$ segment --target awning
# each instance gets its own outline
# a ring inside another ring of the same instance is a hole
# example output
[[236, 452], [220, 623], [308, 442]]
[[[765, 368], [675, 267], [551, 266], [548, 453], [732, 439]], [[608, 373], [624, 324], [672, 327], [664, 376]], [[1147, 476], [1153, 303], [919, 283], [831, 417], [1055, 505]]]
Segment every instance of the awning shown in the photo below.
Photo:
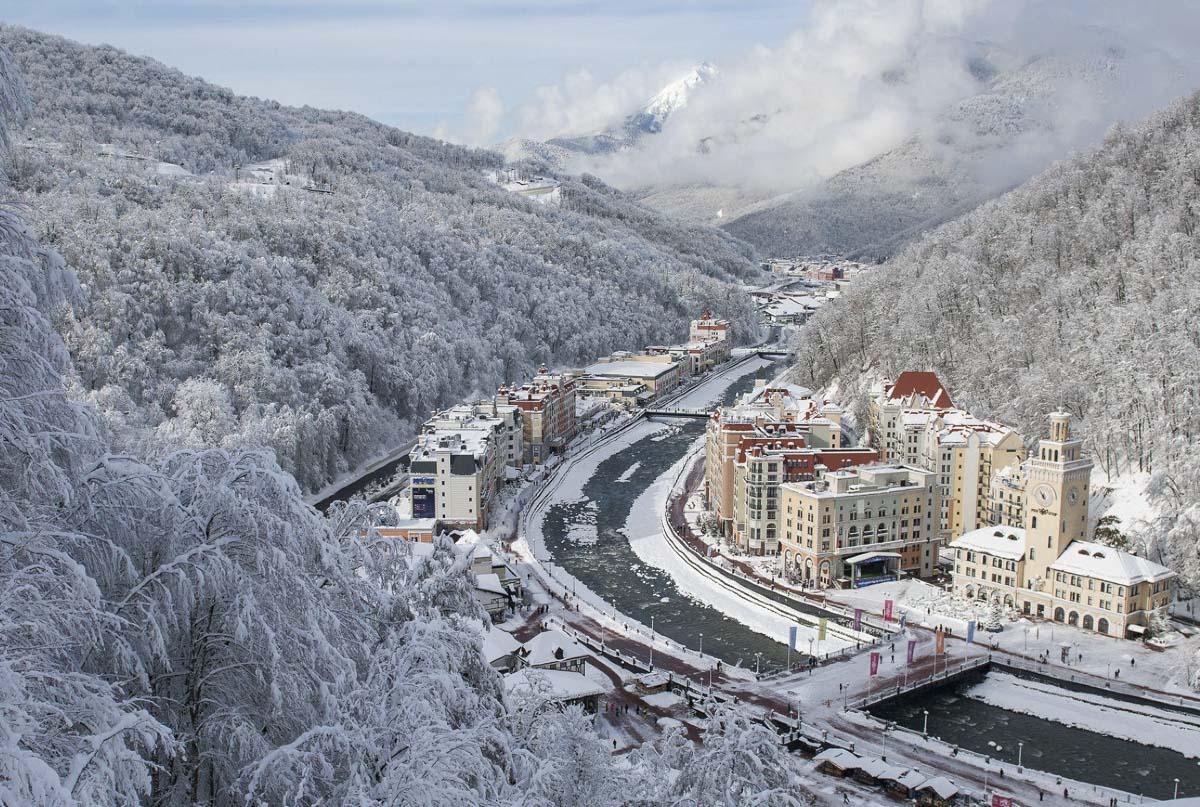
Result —
[[1144, 634], [1146, 630], [1143, 626], [1139, 625], [1128, 625], [1126, 630], [1130, 633], [1140, 635]]
[[879, 551], [860, 554], [846, 559], [844, 563], [855, 565], [872, 560], [884, 558], [901, 558], [901, 554], [894, 552], [886, 552]]

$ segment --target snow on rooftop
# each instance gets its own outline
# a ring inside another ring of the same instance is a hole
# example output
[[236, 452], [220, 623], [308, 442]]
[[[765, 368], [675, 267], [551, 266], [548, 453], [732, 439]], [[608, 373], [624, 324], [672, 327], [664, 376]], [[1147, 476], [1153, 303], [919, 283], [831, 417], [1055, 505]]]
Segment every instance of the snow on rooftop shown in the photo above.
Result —
[[510, 694], [543, 694], [551, 700], [573, 700], [603, 694], [602, 688], [582, 674], [570, 671], [529, 668], [525, 668], [504, 676], [505, 689]]
[[611, 377], [633, 377], [637, 378], [658, 377], [666, 374], [678, 366], [676, 362], [658, 362], [625, 360], [619, 361], [596, 363], [585, 368], [585, 372], [589, 375]]
[[[594, 656], [588, 649], [559, 630], [551, 629], [540, 633], [523, 644], [522, 656], [526, 663], [534, 667], [566, 660]], [[558, 650], [562, 650], [562, 656], [557, 655]]]
[[1124, 585], [1133, 585], [1143, 582], [1156, 582], [1175, 576], [1174, 571], [1141, 557], [1093, 542], [1073, 541], [1049, 568], [1053, 570], [1095, 578]]
[[484, 655], [488, 663], [492, 663], [506, 656], [514, 654], [522, 645], [511, 633], [490, 625], [484, 633], [482, 646]]
[[1025, 554], [1026, 536], [1023, 528], [994, 525], [973, 530], [964, 534], [958, 539], [950, 544], [950, 548], [959, 548], [982, 552], [991, 555], [1013, 560], [1021, 560]]
[[501, 583], [498, 574], [494, 573], [484, 573], [475, 576], [475, 588], [492, 594], [503, 595], [507, 594]]

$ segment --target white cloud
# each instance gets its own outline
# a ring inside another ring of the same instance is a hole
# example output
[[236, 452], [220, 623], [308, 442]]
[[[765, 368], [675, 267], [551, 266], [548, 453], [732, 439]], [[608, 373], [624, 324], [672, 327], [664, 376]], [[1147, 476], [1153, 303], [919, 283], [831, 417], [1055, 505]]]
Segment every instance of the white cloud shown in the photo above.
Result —
[[[935, 137], [955, 129], [942, 115], [955, 104], [979, 93], [986, 84], [972, 68], [983, 55], [1000, 71], [1012, 70], [1047, 52], [1061, 60], [1063, 76], [1054, 64], [1038, 79], [1056, 84], [1052, 108], [1042, 110], [1044, 125], [1024, 134], [1019, 156], [1034, 165], [1095, 140], [1118, 117], [1141, 116], [1189, 88], [1199, 76], [1181, 31], [1194, 31], [1198, 24], [1188, 2], [1164, 0], [1134, 17], [1116, 0], [822, 0], [813, 4], [808, 21], [776, 47], [757, 46], [719, 64], [721, 77], [694, 94], [687, 106], [671, 117], [659, 135], [646, 138], [636, 150], [598, 157], [574, 168], [592, 171], [617, 184], [628, 186], [698, 182], [775, 192], [797, 189], [871, 158], [917, 134]], [[680, 69], [677, 65], [628, 71], [607, 82], [584, 73], [572, 74], [557, 85], [538, 88], [533, 100], [518, 107], [516, 125], [522, 135], [537, 138], [592, 132], [627, 115]], [[1070, 76], [1071, 66], [1103, 61], [1110, 45], [1119, 49], [1119, 77]], [[1039, 95], [1045, 86], [1016, 87], [1013, 95]], [[998, 164], [989, 171], [1019, 173], [1015, 165]], [[976, 136], [960, 128], [955, 135]]]

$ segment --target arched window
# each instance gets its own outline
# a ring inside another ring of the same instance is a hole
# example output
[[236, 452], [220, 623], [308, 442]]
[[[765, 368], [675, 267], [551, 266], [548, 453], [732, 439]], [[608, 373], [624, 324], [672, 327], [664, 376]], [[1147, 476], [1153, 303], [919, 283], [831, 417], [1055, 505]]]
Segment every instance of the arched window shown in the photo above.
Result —
[[1105, 634], [1109, 634], [1109, 623], [1107, 619], [1102, 617], [1099, 620], [1097, 624], [1097, 629], [1099, 633]]
[[1082, 625], [1084, 630], [1092, 630], [1094, 626], [1094, 621], [1092, 615], [1084, 615]]
[[1076, 611], [1071, 611], [1068, 616], [1068, 624], [1072, 626], [1078, 625], [1079, 621], [1079, 615]]
[[1054, 620], [1060, 623], [1064, 621], [1064, 617], [1065, 613], [1063, 608], [1059, 607], [1054, 610]]

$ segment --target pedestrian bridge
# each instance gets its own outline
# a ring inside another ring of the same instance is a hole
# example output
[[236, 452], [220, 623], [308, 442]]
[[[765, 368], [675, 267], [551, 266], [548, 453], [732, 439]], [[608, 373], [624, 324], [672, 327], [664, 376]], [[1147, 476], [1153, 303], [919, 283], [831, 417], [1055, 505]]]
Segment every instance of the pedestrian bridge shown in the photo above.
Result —
[[696, 408], [666, 407], [650, 407], [645, 410], [646, 417], [673, 417], [684, 418], [707, 419], [711, 414], [710, 410]]

